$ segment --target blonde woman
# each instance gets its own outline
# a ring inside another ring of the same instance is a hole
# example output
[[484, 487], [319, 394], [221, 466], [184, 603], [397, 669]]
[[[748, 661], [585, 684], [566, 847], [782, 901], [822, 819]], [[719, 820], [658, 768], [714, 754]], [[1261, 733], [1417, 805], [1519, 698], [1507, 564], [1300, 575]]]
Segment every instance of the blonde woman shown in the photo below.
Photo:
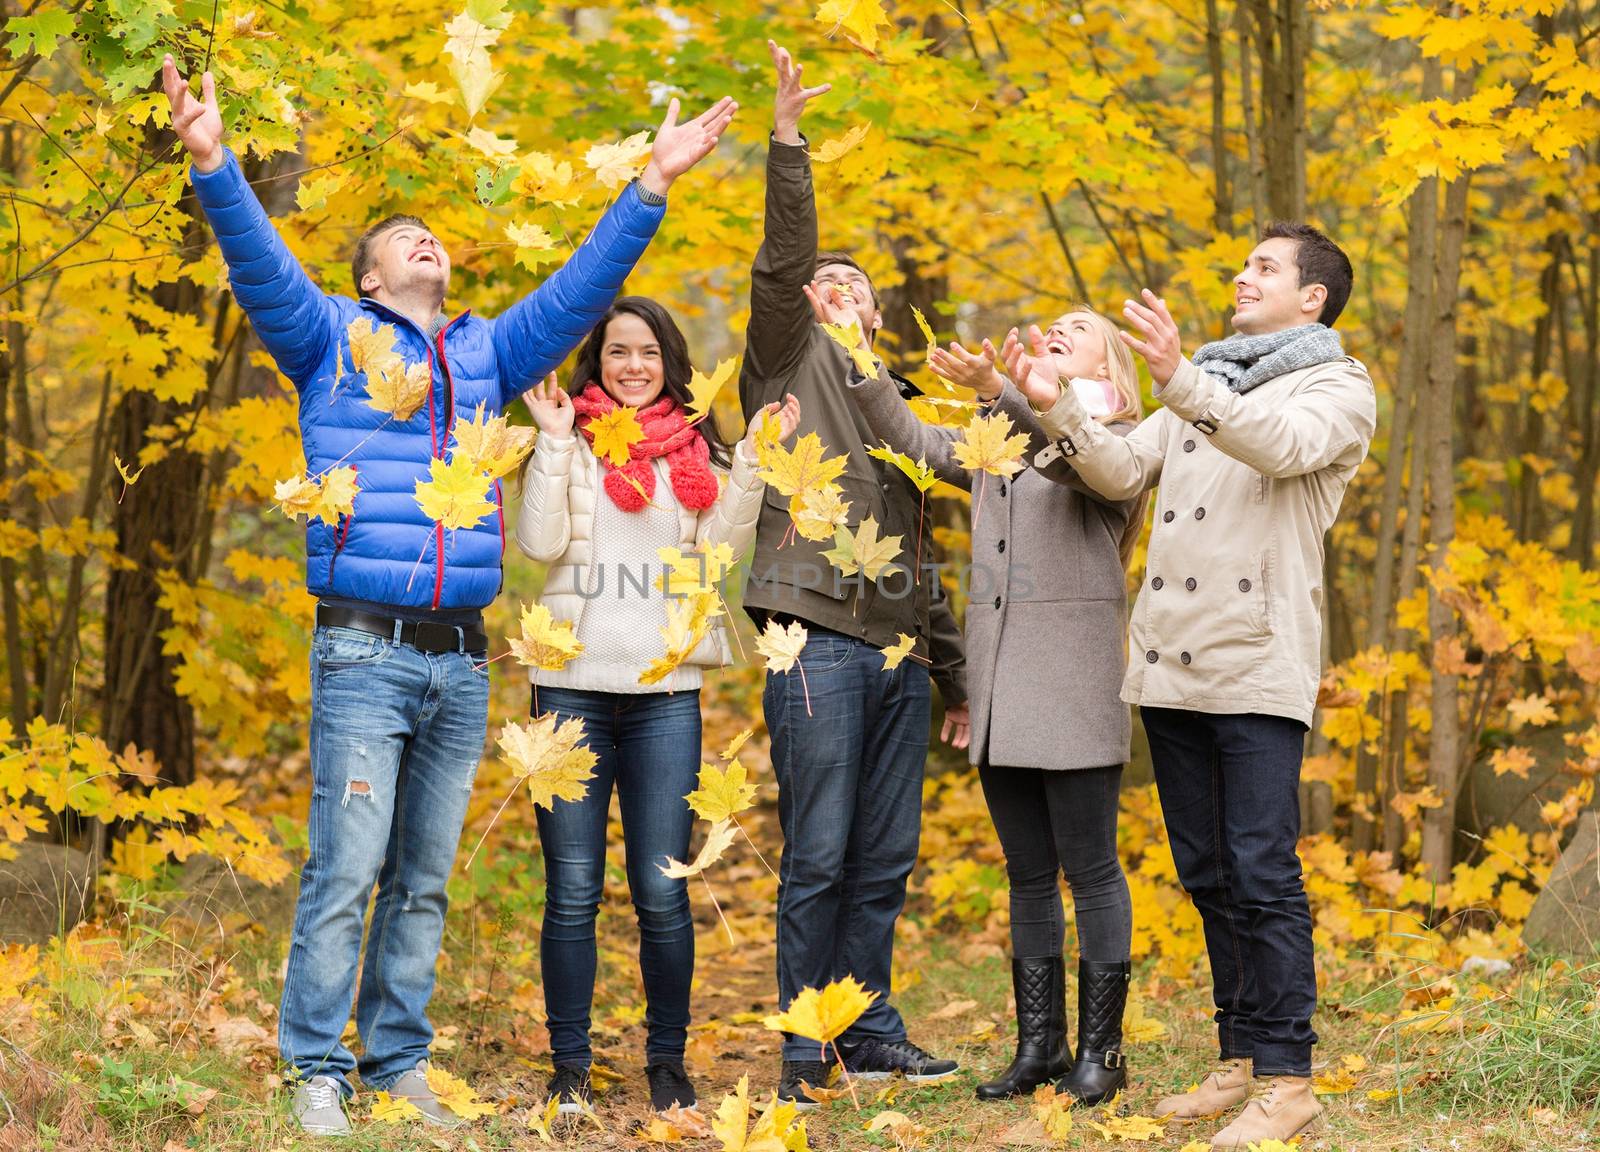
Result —
[[[972, 565], [965, 627], [971, 712], [970, 762], [976, 765], [1004, 852], [1011, 886], [1013, 965], [1019, 1047], [1008, 1069], [976, 1090], [985, 1101], [1026, 1094], [1048, 1080], [1086, 1104], [1106, 1100], [1127, 1082], [1120, 1048], [1129, 966], [1132, 904], [1115, 846], [1119, 791], [1131, 735], [1130, 710], [1118, 699], [1126, 652], [1125, 562], [1142, 520], [1143, 499], [1110, 501], [1090, 491], [1058, 457], [1006, 480], [990, 476], [972, 524]], [[1109, 320], [1086, 308], [1074, 308], [1051, 324], [1044, 338], [1058, 373], [1111, 430], [1126, 435], [1140, 418], [1134, 363]], [[917, 420], [884, 370], [874, 378], [852, 377], [850, 392], [875, 435], [913, 458], [921, 457], [947, 482], [970, 488], [975, 475], [959, 466], [951, 447], [959, 432]], [[936, 375], [975, 389], [991, 413], [1005, 413], [1029, 438], [1028, 463], [1049, 448], [1028, 402], [996, 368], [996, 349], [988, 341], [977, 354], [953, 344], [930, 357]], [[1076, 1062], [1067, 1038], [1063, 909], [1058, 880], [1063, 871], [1072, 890], [1079, 947], [1079, 1024]], [[815, 285], [807, 292], [819, 317], [836, 311], [827, 289]]]

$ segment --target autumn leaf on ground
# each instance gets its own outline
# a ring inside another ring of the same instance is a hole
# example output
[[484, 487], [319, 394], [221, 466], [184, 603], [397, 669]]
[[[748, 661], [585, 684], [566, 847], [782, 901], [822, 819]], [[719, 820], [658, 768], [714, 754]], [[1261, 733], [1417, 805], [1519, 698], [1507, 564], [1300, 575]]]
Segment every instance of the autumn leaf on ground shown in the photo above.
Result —
[[717, 862], [732, 843], [735, 835], [734, 827], [730, 819], [711, 824], [706, 840], [692, 863], [684, 864], [670, 857], [666, 857], [666, 865], [656, 865], [666, 877], [676, 880], [700, 874], [713, 863]]
[[1109, 1140], [1144, 1142], [1166, 1136], [1167, 1130], [1165, 1121], [1137, 1115], [1121, 1116], [1106, 1114], [1103, 1122], [1085, 1117], [1084, 1122]]
[[731, 762], [739, 753], [745, 744], [754, 733], [753, 727], [747, 727], [731, 740], [728, 744], [719, 754], [719, 758], [725, 762]]
[[575, 718], [558, 724], [555, 714], [545, 714], [526, 723], [509, 722], [503, 726], [497, 741], [514, 776], [527, 782], [533, 804], [552, 810], [555, 798], [575, 802], [587, 793], [586, 782], [594, 778], [592, 769], [598, 761], [596, 754], [581, 744], [584, 733], [582, 721]]
[[807, 1038], [827, 1045], [846, 1031], [877, 998], [877, 994], [869, 991], [852, 976], [845, 976], [842, 980], [831, 982], [822, 989], [804, 988], [784, 1012], [766, 1017], [762, 1022], [766, 1028]]
[[914, 649], [917, 637], [903, 633], [899, 633], [897, 643], [881, 650], [885, 661], [883, 670], [887, 671], [897, 668]]
[[814, 163], [831, 163], [862, 142], [871, 130], [871, 123], [864, 123], [851, 128], [841, 137], [823, 142], [811, 156]]
[[571, 622], [555, 620], [549, 609], [540, 603], [523, 606], [521, 617], [522, 636], [509, 639], [509, 646], [517, 661], [524, 665], [548, 671], [558, 671], [583, 651], [583, 644], [577, 640]]
[[729, 357], [719, 362], [710, 375], [693, 368], [689, 388], [691, 399], [688, 407], [691, 423], [703, 419], [711, 412], [713, 401], [733, 376], [738, 363], [738, 357]]
[[431, 367], [425, 360], [405, 367], [396, 356], [393, 363], [383, 368], [368, 368], [366, 375], [369, 406], [402, 422], [408, 421], [427, 402], [432, 384]]
[[860, 323], [853, 316], [848, 323], [841, 325], [823, 322], [819, 325], [829, 337], [849, 354], [856, 367], [864, 376], [873, 377], [877, 375], [880, 362], [876, 356], [862, 341]]
[[785, 449], [781, 444], [757, 445], [758, 462], [762, 466], [757, 476], [781, 494], [793, 498], [808, 490], [823, 488], [839, 478], [847, 466], [847, 457], [843, 455], [827, 457], [825, 447], [815, 432], [799, 437], [793, 449]]
[[769, 620], [761, 633], [757, 636], [755, 644], [758, 653], [766, 658], [766, 666], [770, 671], [786, 673], [794, 667], [807, 641], [807, 630], [797, 621], [790, 622], [786, 628], [777, 622]]
[[879, 527], [874, 517], [869, 516], [862, 520], [853, 535], [846, 527], [837, 528], [835, 546], [821, 553], [847, 577], [859, 571], [870, 580], [877, 580], [884, 570], [902, 552], [902, 536], [879, 537]]
[[474, 468], [495, 479], [508, 475], [518, 467], [532, 449], [536, 433], [532, 426], [511, 424], [505, 415], [486, 417], [484, 405], [480, 404], [471, 420], [457, 420], [454, 425], [455, 455], [465, 454], [471, 461]]
[[404, 1097], [394, 1097], [385, 1091], [378, 1091], [374, 1096], [369, 1115], [372, 1120], [386, 1124], [395, 1125], [411, 1120], [420, 1120], [422, 1115], [420, 1111], [412, 1101]]
[[644, 440], [645, 436], [638, 420], [636, 409], [628, 406], [621, 406], [595, 418], [588, 425], [588, 429], [593, 436], [592, 449], [596, 456], [605, 459], [614, 469], [629, 463], [631, 446]]
[[451, 530], [474, 526], [486, 516], [496, 511], [497, 505], [487, 498], [492, 483], [466, 455], [453, 455], [449, 462], [436, 458], [430, 461], [430, 480], [416, 482], [415, 497], [424, 515]]
[[429, 1063], [424, 1080], [442, 1104], [461, 1119], [469, 1121], [479, 1117], [493, 1115], [498, 1111], [494, 1104], [481, 1100], [476, 1092], [469, 1084], [450, 1073]]
[[876, 53], [881, 28], [892, 29], [893, 25], [884, 11], [880, 0], [822, 0], [816, 15], [817, 21], [831, 26], [826, 35], [831, 37], [842, 31], [869, 53]]
[[527, 1128], [538, 1136], [543, 1143], [548, 1144], [552, 1143], [551, 1128], [559, 1115], [561, 1101], [559, 1096], [552, 1096], [547, 1100], [543, 1109], [530, 1109], [527, 1118]]
[[743, 765], [735, 761], [724, 770], [703, 762], [699, 772], [697, 789], [686, 795], [685, 799], [691, 809], [701, 818], [714, 823], [728, 820], [754, 805], [757, 792], [756, 785], [747, 782], [747, 774]]
[[1057, 1093], [1052, 1084], [1046, 1083], [1036, 1088], [1032, 1098], [1032, 1111], [1035, 1118], [1049, 1137], [1059, 1140], [1065, 1139], [1072, 1130], [1073, 1120], [1070, 1111], [1073, 1099], [1069, 1093]]
[[594, 173], [596, 181], [608, 189], [614, 189], [625, 184], [639, 173], [651, 152], [650, 132], [645, 129], [614, 144], [598, 144], [589, 148], [584, 157], [585, 164]]
[[506, 236], [515, 246], [514, 262], [532, 272], [542, 265], [553, 262], [562, 255], [562, 250], [556, 240], [541, 226], [535, 223], [507, 224], [504, 230]]
[[888, 1131], [898, 1147], [903, 1150], [920, 1147], [923, 1140], [930, 1133], [929, 1129], [917, 1123], [903, 1113], [896, 1111], [885, 1111], [879, 1113], [863, 1126], [864, 1130], [870, 1133]]
[[842, 490], [836, 485], [830, 483], [818, 488], [809, 489], [791, 499], [791, 518], [799, 535], [806, 539], [818, 542], [834, 538], [838, 530], [848, 524], [850, 502], [842, 499]]
[[1003, 477], [1011, 477], [1024, 467], [1022, 457], [1028, 443], [1028, 437], [1024, 434], [1011, 435], [1013, 424], [1009, 416], [1001, 413], [986, 417], [981, 414], [974, 414], [964, 430], [963, 437], [953, 443], [952, 448], [958, 462], [964, 468], [974, 471], [981, 471]]
[[933, 469], [926, 464], [925, 457], [914, 461], [906, 454], [895, 450], [886, 445], [875, 448], [868, 449], [868, 455], [891, 464], [906, 476], [920, 492], [926, 492], [938, 482], [938, 478]]
[[752, 1126], [748, 1075], [742, 1076], [734, 1092], [724, 1096], [710, 1125], [711, 1131], [721, 1142], [723, 1152], [806, 1152], [807, 1146], [805, 1121], [797, 1119], [798, 1108], [792, 1103], [779, 1102], [775, 1092]]

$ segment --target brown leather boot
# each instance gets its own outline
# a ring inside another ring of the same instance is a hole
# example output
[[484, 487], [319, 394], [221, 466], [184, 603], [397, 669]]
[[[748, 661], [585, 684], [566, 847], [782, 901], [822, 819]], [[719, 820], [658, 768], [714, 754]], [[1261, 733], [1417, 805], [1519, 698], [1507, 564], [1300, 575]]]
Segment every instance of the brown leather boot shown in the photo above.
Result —
[[1271, 1140], [1287, 1142], [1317, 1125], [1324, 1111], [1312, 1092], [1311, 1079], [1304, 1077], [1278, 1076], [1257, 1079], [1254, 1093], [1239, 1116], [1212, 1139], [1212, 1148], [1237, 1149]]
[[1233, 1059], [1221, 1062], [1216, 1069], [1206, 1075], [1195, 1088], [1187, 1092], [1166, 1097], [1159, 1101], [1155, 1109], [1156, 1117], [1184, 1121], [1190, 1121], [1216, 1116], [1243, 1103], [1250, 1096], [1251, 1076], [1251, 1061], [1247, 1059]]

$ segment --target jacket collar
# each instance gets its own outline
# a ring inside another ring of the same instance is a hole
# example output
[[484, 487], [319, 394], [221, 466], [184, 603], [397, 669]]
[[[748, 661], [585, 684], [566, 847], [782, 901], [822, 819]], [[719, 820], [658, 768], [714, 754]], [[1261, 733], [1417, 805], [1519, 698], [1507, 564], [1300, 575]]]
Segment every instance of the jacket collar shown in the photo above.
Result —
[[361, 296], [358, 302], [363, 309], [376, 312], [387, 318], [408, 328], [422, 337], [425, 342], [431, 343], [438, 335], [446, 332], [457, 323], [471, 314], [470, 308], [463, 311], [447, 321], [443, 320], [444, 312], [439, 313], [440, 318], [433, 329], [425, 332], [411, 319], [371, 297]]

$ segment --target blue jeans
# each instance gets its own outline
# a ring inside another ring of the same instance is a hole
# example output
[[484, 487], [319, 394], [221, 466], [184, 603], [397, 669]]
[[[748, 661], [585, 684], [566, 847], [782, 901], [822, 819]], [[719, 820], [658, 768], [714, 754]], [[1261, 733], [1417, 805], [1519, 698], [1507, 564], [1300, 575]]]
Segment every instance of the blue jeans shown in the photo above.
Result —
[[623, 694], [544, 687], [536, 690], [536, 712], [584, 722], [584, 744], [599, 757], [584, 797], [576, 801], [555, 800], [553, 810], [536, 809], [547, 887], [541, 946], [541, 966], [553, 1063], [591, 1063], [590, 1026], [597, 962], [595, 925], [604, 885], [607, 819], [613, 785], [619, 795], [630, 893], [640, 930], [639, 962], [646, 998], [646, 1061], [683, 1059], [690, 1016], [690, 995], [695, 959], [694, 931], [686, 880], [666, 878], [659, 867], [668, 856], [687, 863], [693, 815], [684, 797], [696, 788], [701, 754], [701, 718], [698, 692]]
[[1253, 1058], [1255, 1075], [1309, 1076], [1315, 1035], [1311, 1025], [1317, 995], [1311, 918], [1296, 849], [1300, 828], [1299, 781], [1306, 727], [1295, 719], [1263, 715], [1215, 715], [1184, 710], [1140, 708], [1149, 740], [1158, 790], [1178, 876], [1201, 915], [1213, 980], [1221, 1058]]
[[[434, 1032], [427, 1018], [447, 905], [446, 888], [486, 734], [490, 678], [481, 654], [429, 654], [388, 639], [345, 628], [316, 627], [312, 639], [309, 852], [300, 883], [280, 1013], [279, 1044], [282, 1059], [303, 1077], [325, 1074], [335, 1077], [347, 1093], [358, 1061], [339, 1038], [349, 1018], [358, 965], [361, 975], [356, 1020], [362, 1047], [359, 1071], [365, 1085], [382, 1090], [428, 1055]], [[363, 920], [375, 883], [378, 888], [364, 962], [361, 956]]]
[[[780, 1011], [806, 987], [818, 988], [850, 974], [878, 996], [844, 1039], [905, 1040], [905, 1024], [890, 1001], [894, 932], [918, 849], [930, 710], [930, 682], [926, 667], [910, 659], [885, 672], [882, 651], [868, 643], [812, 626], [798, 665], [806, 672], [768, 673], [763, 702], [778, 783], [780, 822], [784, 837], [778, 901], [777, 960]], [[787, 1060], [821, 1060], [818, 1042], [786, 1034], [782, 1057]]]

